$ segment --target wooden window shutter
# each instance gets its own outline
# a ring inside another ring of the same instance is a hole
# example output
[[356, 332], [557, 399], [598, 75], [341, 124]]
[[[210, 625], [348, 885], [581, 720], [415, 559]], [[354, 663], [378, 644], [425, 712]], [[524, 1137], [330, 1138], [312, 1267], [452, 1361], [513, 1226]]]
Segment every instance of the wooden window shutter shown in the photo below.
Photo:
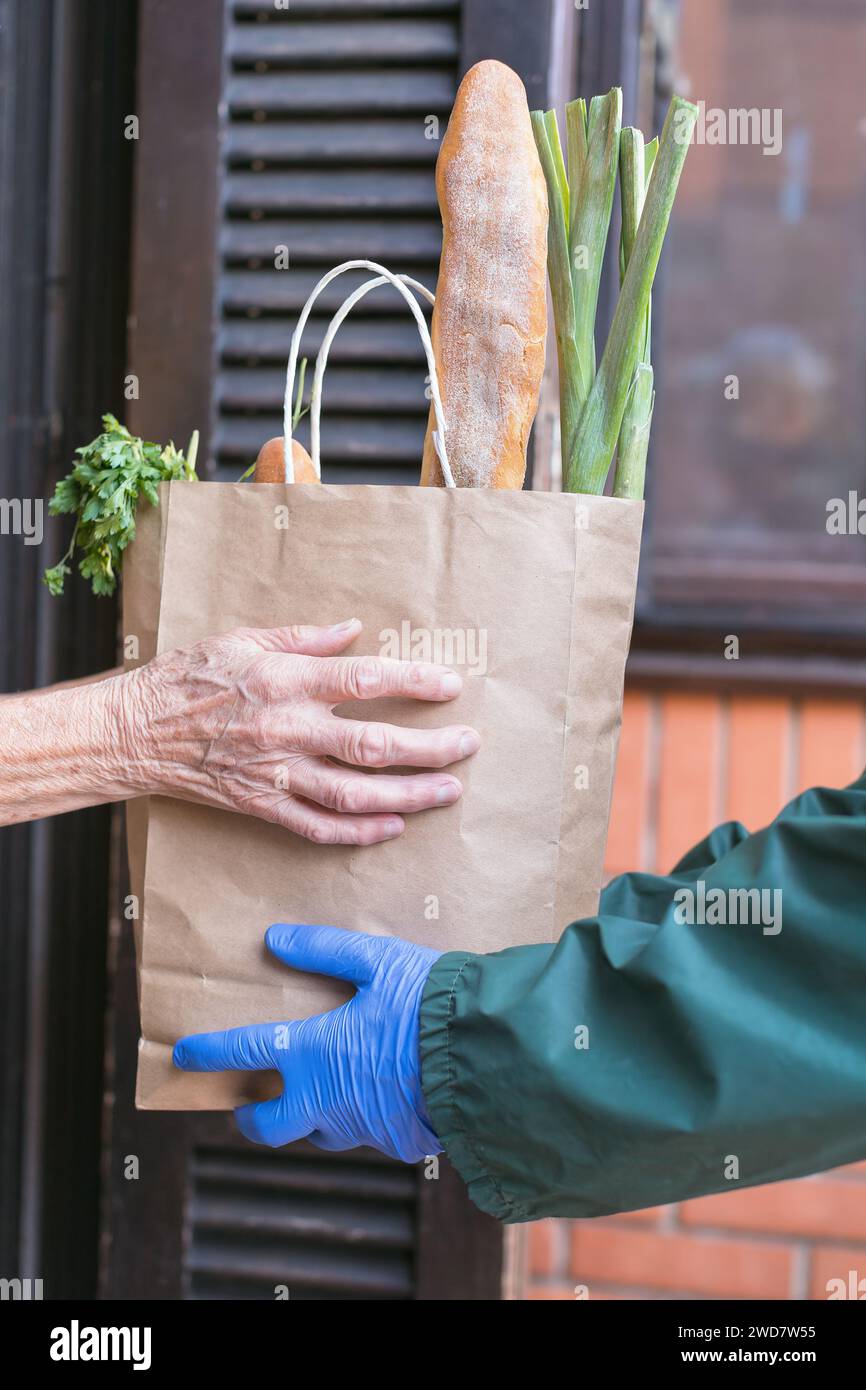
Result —
[[[221, 147], [218, 323], [212, 456], [219, 476], [237, 477], [267, 437], [280, 433], [285, 364], [294, 320], [317, 279], [339, 261], [364, 257], [413, 276], [434, 289], [442, 236], [432, 170], [457, 85], [461, 12], [460, 0], [388, 0], [376, 4], [324, 5], [294, 1], [287, 12], [238, 0], [226, 10], [225, 130]], [[323, 417], [324, 475], [333, 482], [416, 482], [428, 410], [425, 388], [426, 365], [415, 325], [395, 291], [383, 287], [358, 306], [335, 339], [325, 385]], [[303, 349], [312, 362], [331, 314], [368, 272], [341, 276], [318, 302]], [[306, 443], [307, 421], [298, 433]]]

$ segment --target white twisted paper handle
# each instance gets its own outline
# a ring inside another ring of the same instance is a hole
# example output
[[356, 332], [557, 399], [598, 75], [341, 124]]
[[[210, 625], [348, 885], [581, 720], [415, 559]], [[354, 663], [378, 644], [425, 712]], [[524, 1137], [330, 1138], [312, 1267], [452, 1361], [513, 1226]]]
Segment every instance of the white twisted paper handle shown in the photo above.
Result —
[[386, 283], [393, 284], [409, 306], [418, 327], [428, 364], [432, 403], [437, 427], [432, 436], [446, 486], [455, 486], [447, 455], [445, 440], [445, 423], [432, 344], [424, 317], [417, 302], [406, 286], [410, 285], [432, 304], [435, 298], [428, 289], [408, 276], [396, 276], [385, 267], [367, 260], [354, 260], [343, 263], [327, 273], [313, 289], [302, 310], [292, 337], [287, 371], [284, 401], [284, 453], [286, 482], [294, 481], [292, 457], [292, 424], [295, 377], [302, 333], [317, 297], [332, 280], [347, 270], [363, 268], [376, 272], [376, 278], [361, 285], [344, 301], [331, 320], [318, 353], [311, 396], [311, 457], [317, 476], [321, 477], [320, 446], [321, 393], [324, 374], [332, 341], [341, 324], [357, 302], [373, 289]]

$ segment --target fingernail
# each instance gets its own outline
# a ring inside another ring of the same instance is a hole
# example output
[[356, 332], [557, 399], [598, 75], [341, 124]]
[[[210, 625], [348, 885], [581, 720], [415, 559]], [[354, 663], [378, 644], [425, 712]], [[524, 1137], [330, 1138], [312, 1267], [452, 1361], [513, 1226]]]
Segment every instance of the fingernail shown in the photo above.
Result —
[[441, 678], [441, 689], [443, 694], [447, 696], [452, 696], [458, 694], [462, 688], [463, 683], [461, 677], [455, 673], [448, 673]]
[[444, 805], [451, 804], [457, 800], [461, 793], [462, 788], [460, 784], [455, 782], [451, 782], [440, 787], [437, 793], [437, 805]]
[[385, 833], [387, 837], [396, 837], [402, 832], [403, 826], [401, 821], [394, 819], [390, 819], [385, 826]]
[[334, 633], [341, 633], [346, 631], [358, 624], [359, 620], [357, 618], [353, 618], [331, 626], [329, 630]]
[[481, 740], [475, 731], [468, 731], [462, 735], [460, 742], [460, 753], [461, 757], [467, 757], [476, 752], [480, 747]]

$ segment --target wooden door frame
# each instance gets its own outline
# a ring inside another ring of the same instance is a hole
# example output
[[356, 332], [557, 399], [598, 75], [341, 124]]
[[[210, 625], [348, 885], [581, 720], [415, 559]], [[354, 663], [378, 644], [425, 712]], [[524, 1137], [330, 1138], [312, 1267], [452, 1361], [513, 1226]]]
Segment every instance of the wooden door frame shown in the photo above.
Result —
[[[140, 123], [136, 170], [129, 367], [140, 379], [140, 396], [127, 413], [133, 430], [159, 439], [182, 435], [194, 425], [202, 429], [205, 460], [212, 421], [212, 382], [216, 361], [216, 297], [218, 270], [220, 100], [225, 63], [222, 31], [214, 22], [213, 0], [185, 0], [182, 18], [161, 0], [140, 0], [138, 112]], [[205, 1143], [228, 1147], [239, 1144], [231, 1117], [137, 1112], [133, 1106], [137, 1040], [135, 975], [130, 926], [115, 912], [112, 928], [110, 1071], [106, 1091], [110, 1132], [105, 1155], [101, 1295], [114, 1298], [183, 1298], [187, 1170], [195, 1145]], [[502, 1296], [503, 1227], [474, 1207], [453, 1168], [443, 1159], [438, 1181], [426, 1181], [419, 1169], [415, 1298], [426, 1300], [497, 1300]], [[555, 10], [562, 13], [563, 0], [540, 0], [529, 17], [524, 4], [463, 0], [464, 68], [482, 56], [494, 56], [516, 67], [526, 77], [532, 103], [547, 104]], [[147, 1177], [132, 1194], [124, 1170], [124, 1157], [134, 1153]], [[124, 871], [119, 839], [112, 902], [122, 902]], [[187, 79], [192, 69], [197, 74], [193, 92]], [[150, 1249], [147, 1265], [140, 1252]]]

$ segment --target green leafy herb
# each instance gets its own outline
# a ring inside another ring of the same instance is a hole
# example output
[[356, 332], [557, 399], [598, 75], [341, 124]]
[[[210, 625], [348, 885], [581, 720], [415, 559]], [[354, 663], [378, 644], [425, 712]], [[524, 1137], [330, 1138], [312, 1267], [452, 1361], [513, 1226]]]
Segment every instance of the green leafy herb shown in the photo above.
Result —
[[142, 496], [152, 505], [158, 505], [158, 483], [165, 480], [196, 480], [195, 466], [199, 433], [194, 431], [185, 457], [171, 442], [165, 447], [136, 438], [111, 414], [102, 416], [103, 433], [87, 445], [76, 450], [78, 460], [69, 474], [58, 483], [48, 508], [51, 515], [70, 514], [77, 518], [68, 550], [58, 563], [45, 571], [43, 578], [52, 595], [61, 595], [76, 547], [81, 551], [78, 568], [82, 577], [90, 580], [95, 595], [109, 595], [114, 592], [124, 550], [134, 538], [136, 505]]

